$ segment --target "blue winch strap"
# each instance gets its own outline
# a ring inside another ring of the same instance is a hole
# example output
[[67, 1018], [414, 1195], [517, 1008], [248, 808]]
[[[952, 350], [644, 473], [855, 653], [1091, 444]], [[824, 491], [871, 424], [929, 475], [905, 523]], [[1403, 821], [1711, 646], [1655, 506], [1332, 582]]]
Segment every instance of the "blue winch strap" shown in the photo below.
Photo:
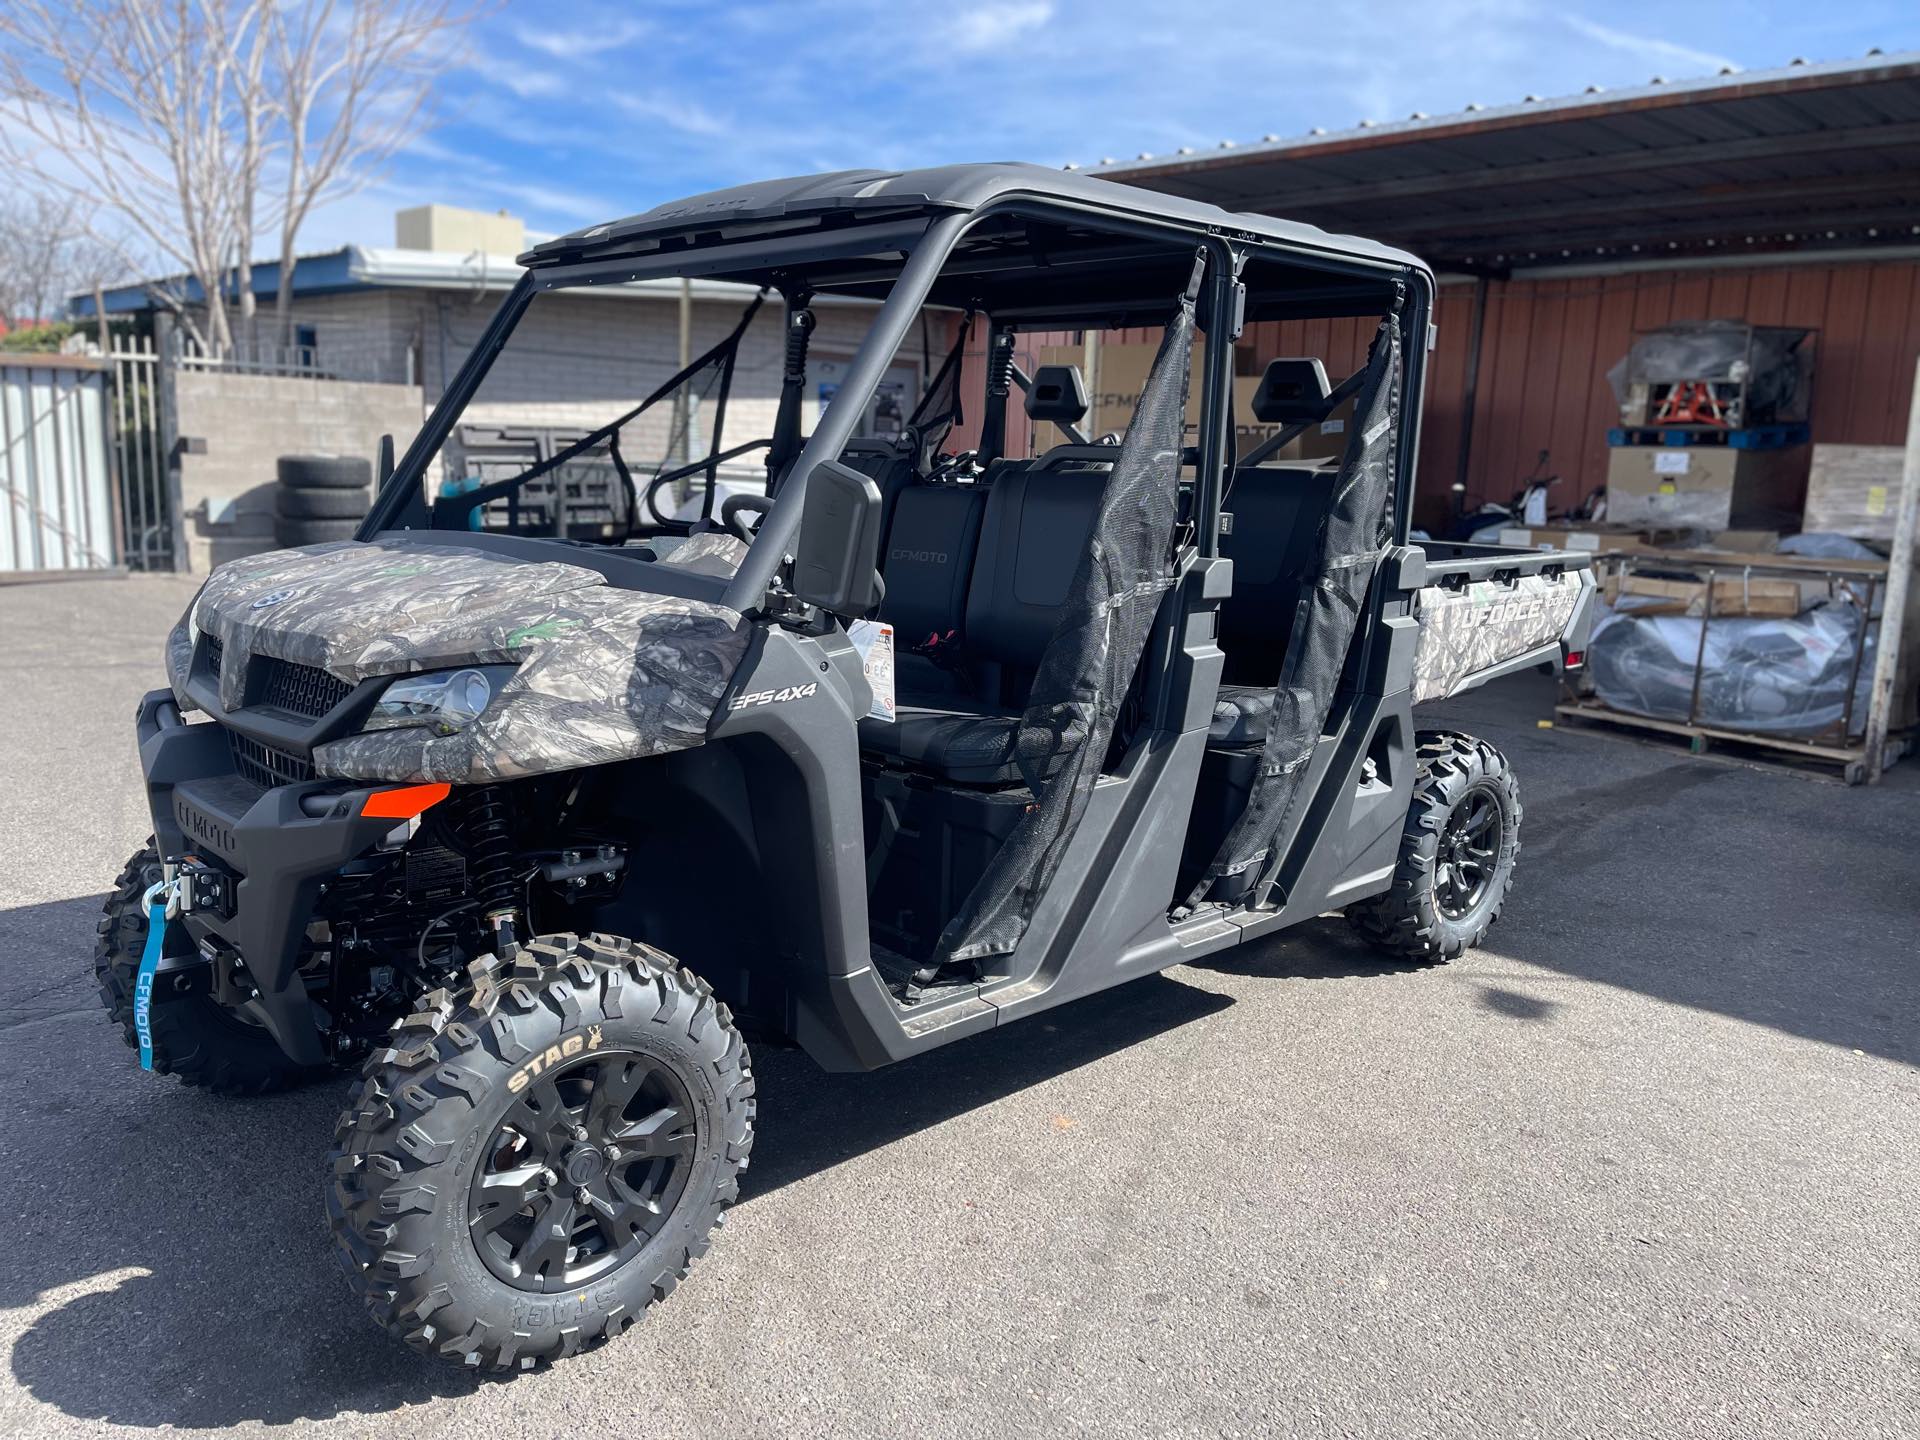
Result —
[[161, 881], [149, 888], [144, 897], [149, 919], [148, 929], [142, 956], [137, 970], [134, 997], [134, 1021], [138, 1042], [140, 1066], [145, 1070], [153, 1070], [151, 1022], [152, 993], [158, 964], [162, 953], [166, 924], [166, 904], [167, 882]]

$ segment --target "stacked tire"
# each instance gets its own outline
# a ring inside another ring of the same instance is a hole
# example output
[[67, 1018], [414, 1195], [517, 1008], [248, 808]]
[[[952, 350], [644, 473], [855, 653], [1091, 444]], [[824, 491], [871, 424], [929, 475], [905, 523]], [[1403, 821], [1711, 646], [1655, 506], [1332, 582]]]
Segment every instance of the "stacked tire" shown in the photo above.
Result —
[[343, 456], [282, 456], [277, 463], [278, 486], [275, 499], [275, 540], [283, 548], [352, 539], [370, 504], [371, 466], [365, 459]]

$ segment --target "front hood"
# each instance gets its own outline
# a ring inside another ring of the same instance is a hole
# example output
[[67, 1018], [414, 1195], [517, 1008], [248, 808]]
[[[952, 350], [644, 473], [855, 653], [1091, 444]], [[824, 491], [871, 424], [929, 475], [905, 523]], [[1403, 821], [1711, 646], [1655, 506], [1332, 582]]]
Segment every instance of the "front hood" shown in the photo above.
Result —
[[[748, 629], [738, 612], [718, 604], [609, 586], [598, 572], [562, 562], [530, 562], [463, 547], [423, 546], [393, 539], [330, 544], [242, 558], [216, 569], [196, 602], [198, 630], [221, 643], [219, 702], [226, 712], [243, 708], [252, 660], [269, 657], [320, 668], [347, 682], [469, 664], [516, 663], [520, 666], [476, 724], [450, 737], [413, 727], [342, 738], [316, 747], [314, 758], [319, 774], [350, 779], [481, 781], [603, 763], [698, 745], [748, 643]], [[169, 674], [181, 699], [194, 641], [184, 618], [169, 644]]]

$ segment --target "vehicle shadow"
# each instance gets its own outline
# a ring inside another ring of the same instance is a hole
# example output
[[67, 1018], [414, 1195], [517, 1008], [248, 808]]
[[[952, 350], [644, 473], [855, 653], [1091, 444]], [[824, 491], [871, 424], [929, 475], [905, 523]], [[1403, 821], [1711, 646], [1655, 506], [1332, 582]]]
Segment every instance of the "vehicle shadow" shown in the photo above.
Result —
[[[96, 897], [0, 912], [0, 940], [31, 961], [0, 981], [10, 1045], [0, 1048], [0, 1076], [19, 1100], [0, 1157], [22, 1184], [0, 1292], [14, 1380], [37, 1400], [70, 1416], [124, 1426], [206, 1428], [375, 1414], [500, 1383], [410, 1353], [372, 1325], [341, 1281], [319, 1202], [323, 1157], [348, 1087], [343, 1078], [285, 1095], [229, 1102], [144, 1076], [99, 1014], [86, 964], [75, 953], [74, 936], [91, 933]], [[1076, 1004], [1068, 1025], [1056, 1011], [869, 1075], [826, 1075], [800, 1052], [763, 1047], [756, 1053], [760, 1100], [758, 1140], [741, 1203], [1218, 1011], [1230, 998], [1157, 975]]]

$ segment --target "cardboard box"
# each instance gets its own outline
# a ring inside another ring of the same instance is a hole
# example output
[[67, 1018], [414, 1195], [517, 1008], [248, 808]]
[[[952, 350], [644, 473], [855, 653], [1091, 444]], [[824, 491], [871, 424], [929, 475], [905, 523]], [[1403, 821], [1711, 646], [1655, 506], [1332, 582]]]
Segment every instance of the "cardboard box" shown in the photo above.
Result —
[[1802, 528], [1808, 532], [1833, 532], [1864, 540], [1891, 541], [1903, 482], [1903, 447], [1829, 444], [1814, 444]]
[[1599, 553], [1654, 554], [1658, 549], [1632, 529], [1590, 526], [1575, 528], [1551, 527], [1507, 527], [1498, 532], [1497, 543], [1531, 549]]
[[[1799, 614], [1807, 602], [1802, 581], [1766, 577], [1716, 577], [1712, 585], [1713, 615], [1790, 617]], [[1609, 604], [1616, 604], [1622, 596], [1635, 596], [1662, 603], [1634, 607], [1634, 614], [1682, 614], [1696, 616], [1704, 615], [1707, 586], [1703, 581], [1677, 580], [1617, 572], [1607, 577], [1604, 591]]]
[[1780, 535], [1776, 529], [1733, 529], [1714, 533], [1711, 542], [1712, 548], [1750, 554], [1772, 554], [1778, 550]]
[[1810, 447], [1796, 446], [1778, 450], [1744, 450], [1723, 446], [1616, 446], [1609, 451], [1607, 517], [1611, 523], [1637, 528], [1690, 529], [1717, 533], [1736, 528], [1781, 528], [1797, 524], [1806, 494]]

